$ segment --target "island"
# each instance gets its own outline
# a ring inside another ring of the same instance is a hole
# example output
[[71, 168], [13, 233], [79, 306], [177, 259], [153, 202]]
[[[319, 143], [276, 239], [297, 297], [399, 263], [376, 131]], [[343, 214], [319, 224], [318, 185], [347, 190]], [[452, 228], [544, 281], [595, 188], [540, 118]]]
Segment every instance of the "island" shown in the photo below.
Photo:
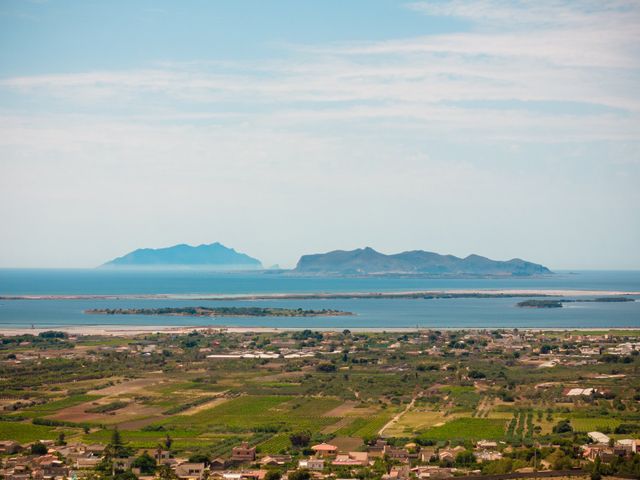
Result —
[[157, 249], [147, 248], [138, 249], [120, 257], [116, 258], [103, 264], [100, 268], [137, 269], [205, 269], [226, 271], [245, 270], [262, 270], [262, 265], [260, 261], [243, 253], [238, 252], [219, 243], [219, 242], [195, 246], [183, 244]]
[[310, 275], [397, 275], [452, 277], [486, 277], [497, 276], [504, 277], [542, 275], [553, 273], [545, 266], [516, 258], [505, 261], [498, 261], [473, 254], [463, 258], [420, 250], [408, 251], [387, 255], [379, 252], [369, 247], [349, 251], [337, 250], [326, 253], [307, 255], [301, 257], [292, 273]]
[[118, 315], [144, 315], [167, 316], [210, 317], [309, 317], [332, 316], [349, 316], [354, 314], [350, 312], [330, 309], [312, 310], [299, 308], [295, 309], [289, 308], [259, 307], [209, 307], [200, 306], [196, 307], [181, 307], [114, 309], [93, 309], [85, 310], [85, 314]]
[[621, 296], [612, 296], [610, 297], [601, 297], [590, 299], [561, 299], [555, 300], [533, 299], [522, 301], [516, 304], [518, 307], [527, 308], [562, 308], [564, 303], [607, 303], [630, 302], [636, 301], [632, 298]]
[[547, 300], [533, 299], [531, 300], [526, 300], [515, 304], [519, 307], [524, 308], [563, 308], [562, 300]]

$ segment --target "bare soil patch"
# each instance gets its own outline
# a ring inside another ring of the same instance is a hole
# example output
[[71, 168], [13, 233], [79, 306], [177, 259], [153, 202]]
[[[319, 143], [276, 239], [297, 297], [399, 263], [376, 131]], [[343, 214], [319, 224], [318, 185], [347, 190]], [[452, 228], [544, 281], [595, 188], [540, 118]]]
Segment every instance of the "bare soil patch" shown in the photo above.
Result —
[[167, 380], [160, 377], [147, 377], [143, 378], [125, 381], [121, 383], [103, 389], [90, 391], [89, 393], [110, 396], [116, 396], [126, 394], [134, 393], [147, 388], [151, 386], [163, 383], [167, 383]]
[[228, 399], [223, 397], [218, 397], [209, 402], [204, 403], [191, 408], [184, 411], [180, 412], [180, 415], [192, 415], [200, 412], [217, 406], [228, 401]]
[[336, 437], [331, 440], [331, 445], [332, 444], [338, 447], [339, 451], [343, 451], [345, 452], [352, 451], [356, 451], [363, 443], [361, 438], [355, 437]]
[[106, 413], [86, 413], [85, 410], [96, 406], [92, 402], [87, 402], [64, 409], [49, 417], [53, 419], [82, 423], [86, 422], [91, 423], [118, 424], [144, 418], [154, 417], [150, 423], [162, 417], [161, 413], [162, 409], [158, 407], [140, 405], [135, 403], [132, 403], [125, 407], [116, 411], [112, 414]]

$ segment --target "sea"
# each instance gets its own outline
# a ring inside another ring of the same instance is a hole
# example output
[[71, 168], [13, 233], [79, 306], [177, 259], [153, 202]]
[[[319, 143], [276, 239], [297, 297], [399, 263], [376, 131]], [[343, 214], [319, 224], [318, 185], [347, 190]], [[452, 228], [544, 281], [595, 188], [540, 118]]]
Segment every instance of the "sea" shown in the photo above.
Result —
[[[382, 277], [301, 277], [269, 272], [225, 273], [195, 270], [159, 271], [120, 271], [97, 269], [0, 269], [0, 297], [23, 296], [53, 297], [58, 296], [82, 296], [82, 298], [0, 299], [0, 329], [69, 327], [78, 326], [212, 326], [329, 329], [372, 329], [389, 330], [399, 328], [439, 329], [454, 328], [640, 328], [640, 296], [635, 296], [636, 302], [604, 303], [568, 303], [562, 308], [539, 309], [516, 307], [524, 298], [381, 299], [372, 298], [336, 299], [202, 300], [183, 298], [190, 295], [198, 296], [305, 293], [394, 292], [433, 290], [585, 290], [640, 292], [640, 271], [561, 271], [549, 276], [512, 278], [404, 278]], [[84, 310], [93, 309], [180, 307], [178, 306], [246, 306], [344, 310], [355, 314], [351, 316], [317, 317], [177, 317], [137, 315], [87, 315]], [[91, 296], [120, 296], [124, 298], [85, 298]], [[153, 295], [167, 295], [174, 298], [154, 298]]]

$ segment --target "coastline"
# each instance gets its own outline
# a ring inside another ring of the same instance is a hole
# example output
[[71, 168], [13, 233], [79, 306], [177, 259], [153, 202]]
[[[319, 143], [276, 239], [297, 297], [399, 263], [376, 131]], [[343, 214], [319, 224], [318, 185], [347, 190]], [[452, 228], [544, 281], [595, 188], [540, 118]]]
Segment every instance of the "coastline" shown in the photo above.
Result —
[[141, 299], [211, 301], [244, 301], [267, 300], [297, 300], [320, 299], [353, 299], [357, 298], [368, 299], [395, 299], [419, 298], [427, 296], [466, 295], [505, 297], [526, 297], [593, 296], [597, 295], [612, 296], [628, 295], [633, 296], [640, 296], [640, 291], [601, 290], [558, 289], [440, 289], [438, 290], [424, 290], [389, 292], [358, 292], [308, 293], [278, 293], [256, 294], [141, 294], [101, 295], [90, 294], [81, 295], [0, 295], [0, 301], [21, 300], [114, 300]]
[[[273, 333], [291, 331], [301, 331], [310, 328], [302, 327], [243, 327], [219, 325], [197, 326], [137, 326], [115, 325], [70, 325], [66, 326], [55, 326], [44, 328], [40, 327], [32, 328], [0, 327], [0, 336], [14, 336], [30, 334], [36, 335], [46, 331], [61, 331], [74, 336], [99, 336], [132, 337], [147, 334], [186, 334], [194, 331], [209, 332], [242, 333]], [[460, 327], [390, 327], [386, 328], [378, 327], [352, 327], [347, 329], [353, 332], [369, 333], [429, 331], [433, 330], [448, 331], [462, 330], [467, 331], [493, 330], [513, 330], [547, 332], [618, 331], [622, 332], [635, 331], [640, 331], [640, 326], [636, 327], [589, 327], [585, 328], [565, 327]], [[313, 327], [311, 330], [325, 332], [342, 332], [346, 327]]]

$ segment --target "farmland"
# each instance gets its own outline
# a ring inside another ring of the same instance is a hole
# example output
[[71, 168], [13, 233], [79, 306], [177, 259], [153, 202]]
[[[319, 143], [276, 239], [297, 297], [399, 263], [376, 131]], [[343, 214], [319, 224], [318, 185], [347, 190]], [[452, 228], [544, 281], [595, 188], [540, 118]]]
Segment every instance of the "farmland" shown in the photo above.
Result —
[[[116, 339], [96, 337], [78, 338], [72, 351], [38, 346], [38, 353], [51, 351], [51, 358], [29, 361], [30, 350], [7, 343], [1, 346], [5, 360], [0, 366], [0, 386], [4, 392], [0, 439], [27, 442], [58, 439], [62, 433], [67, 442], [108, 445], [116, 428], [130, 449], [155, 449], [168, 444], [174, 456], [230, 457], [233, 447], [245, 441], [261, 455], [302, 455], [293, 439], [304, 438], [308, 444], [333, 442], [344, 450], [362, 450], [381, 437], [392, 445], [468, 446], [481, 440], [502, 442], [510, 448], [527, 449], [536, 444], [587, 442], [586, 432], [602, 431], [617, 439], [640, 433], [638, 354], [619, 358], [603, 353], [586, 363], [577, 348], [588, 341], [578, 333], [524, 335], [511, 332], [417, 332], [409, 334], [313, 332], [249, 333], [232, 334], [218, 331], [177, 335], [151, 334]], [[559, 363], [553, 368], [540, 368], [547, 360], [547, 345]], [[239, 351], [254, 355], [247, 358], [224, 356]], [[569, 396], [571, 389], [588, 390], [588, 395]], [[514, 352], [504, 346], [520, 342], [524, 347]], [[598, 338], [597, 342], [625, 342], [626, 337], [615, 340]], [[260, 358], [261, 352], [271, 352], [267, 358]]]

